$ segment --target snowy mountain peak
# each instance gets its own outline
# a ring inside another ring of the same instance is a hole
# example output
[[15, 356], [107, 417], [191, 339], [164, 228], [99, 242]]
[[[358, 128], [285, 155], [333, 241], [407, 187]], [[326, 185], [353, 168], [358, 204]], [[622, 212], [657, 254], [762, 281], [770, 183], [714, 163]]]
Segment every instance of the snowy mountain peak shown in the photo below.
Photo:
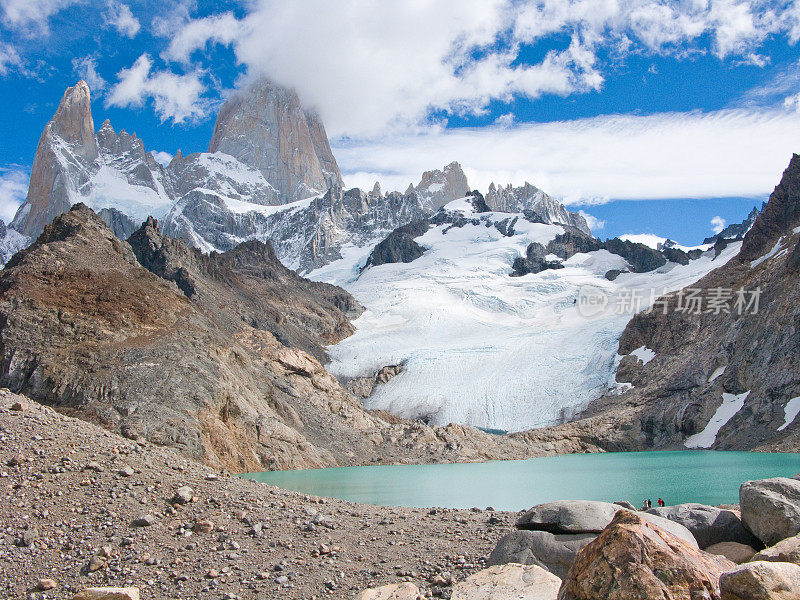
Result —
[[324, 192], [333, 184], [342, 185], [341, 173], [331, 151], [323, 124], [316, 114], [303, 108], [295, 91], [278, 85], [264, 77], [227, 100], [218, 114], [209, 148], [210, 153], [222, 152], [259, 171], [276, 189], [282, 204]]

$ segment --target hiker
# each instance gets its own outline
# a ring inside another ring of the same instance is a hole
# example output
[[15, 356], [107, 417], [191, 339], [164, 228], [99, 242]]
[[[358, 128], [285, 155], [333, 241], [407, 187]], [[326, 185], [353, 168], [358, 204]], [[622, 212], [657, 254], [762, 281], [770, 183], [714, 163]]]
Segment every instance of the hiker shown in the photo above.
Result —
[[664, 507], [665, 505], [665, 503], [662, 498], [659, 497], [657, 502], [659, 507]]

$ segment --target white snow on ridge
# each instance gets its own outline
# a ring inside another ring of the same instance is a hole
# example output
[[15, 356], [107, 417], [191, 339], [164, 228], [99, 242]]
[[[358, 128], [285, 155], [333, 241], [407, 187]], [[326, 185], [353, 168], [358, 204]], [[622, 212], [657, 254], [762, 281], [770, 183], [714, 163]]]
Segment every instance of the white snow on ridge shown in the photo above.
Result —
[[750, 391], [738, 395], [727, 393], [723, 393], [723, 401], [714, 414], [706, 426], [702, 431], [687, 438], [684, 443], [685, 447], [690, 448], [709, 448], [715, 443], [717, 435], [723, 426], [737, 413], [743, 408], [745, 401], [749, 395]]
[[[632, 288], [640, 291], [645, 309], [650, 300], [650, 288], [655, 288], [655, 296], [687, 286], [736, 255], [740, 244], [731, 244], [714, 262], [711, 252], [683, 267], [670, 263], [653, 273], [621, 275], [612, 283], [602, 276], [609, 269], [624, 266], [622, 258], [604, 251], [577, 255], [564, 262], [565, 268], [510, 278], [511, 264], [533, 240], [545, 244], [564, 229], [560, 226], [529, 223], [519, 216], [513, 237], [505, 237], [495, 228], [482, 223], [444, 231], [448, 226], [436, 226], [416, 240], [428, 250], [412, 263], [375, 266], [358, 275], [369, 251], [363, 248], [343, 253], [346, 257], [311, 273], [311, 278], [341, 285], [368, 309], [355, 323], [356, 334], [329, 348], [331, 373], [343, 377], [369, 376], [384, 365], [405, 363], [405, 371], [377, 389], [366, 402], [367, 407], [384, 409], [408, 418], [427, 417], [435, 424], [464, 423], [482, 427], [514, 431], [554, 424], [612, 388], [618, 338], [633, 314], [609, 311], [591, 318], [582, 317], [575, 304], [580, 290], [590, 285], [613, 300]], [[466, 201], [457, 201], [446, 206], [472, 212]], [[505, 213], [487, 213], [495, 222], [515, 216]]]

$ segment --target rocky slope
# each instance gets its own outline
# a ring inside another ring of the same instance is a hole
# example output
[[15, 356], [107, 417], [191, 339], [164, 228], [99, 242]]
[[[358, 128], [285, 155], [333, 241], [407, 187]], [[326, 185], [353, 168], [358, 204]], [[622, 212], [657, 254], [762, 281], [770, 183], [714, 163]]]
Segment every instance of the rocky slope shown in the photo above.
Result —
[[[692, 285], [661, 300], [653, 311], [640, 313], [632, 319], [620, 338], [618, 380], [633, 387], [620, 396], [607, 396], [592, 404], [580, 420], [548, 431], [531, 433], [537, 438], [568, 436], [612, 450], [688, 447], [797, 451], [800, 447], [800, 422], [795, 419], [800, 407], [800, 382], [796, 367], [800, 345], [796, 334], [800, 320], [800, 291], [797, 286], [800, 258], [800, 156], [795, 154], [767, 204], [745, 236], [738, 256]], [[645, 363], [641, 358], [641, 349], [652, 353]]]
[[[478, 570], [503, 528], [510, 525], [516, 515], [498, 512], [375, 507], [312, 497], [241, 479], [183, 457], [173, 449], [126, 439], [81, 420], [70, 418], [5, 390], [0, 390], [0, 474], [5, 500], [0, 506], [0, 597], [69, 600], [77, 589], [102, 585], [140, 588], [142, 600], [197, 598], [204, 600], [267, 598], [286, 599], [320, 597], [351, 599], [364, 587], [406, 581], [438, 591]], [[36, 588], [41, 580], [52, 580], [53, 589]]]

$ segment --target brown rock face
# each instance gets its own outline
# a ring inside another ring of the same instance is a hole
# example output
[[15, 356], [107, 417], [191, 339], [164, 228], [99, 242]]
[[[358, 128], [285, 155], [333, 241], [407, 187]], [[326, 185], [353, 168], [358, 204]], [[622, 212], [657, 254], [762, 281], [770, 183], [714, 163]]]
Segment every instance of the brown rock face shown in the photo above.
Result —
[[267, 79], [262, 79], [227, 101], [218, 114], [208, 152], [222, 152], [233, 156], [243, 163], [259, 170], [279, 192], [278, 204], [285, 203], [326, 191], [332, 185], [343, 185], [338, 167], [330, 149], [324, 127], [316, 114], [303, 109], [295, 91], [280, 87]]
[[580, 551], [565, 580], [559, 595], [560, 600], [628, 600], [640, 598], [650, 600], [693, 600], [697, 598], [720, 600], [719, 576], [736, 565], [723, 557], [711, 555], [694, 548], [682, 540], [649, 523], [630, 511], [620, 511], [606, 529], [592, 542]]

